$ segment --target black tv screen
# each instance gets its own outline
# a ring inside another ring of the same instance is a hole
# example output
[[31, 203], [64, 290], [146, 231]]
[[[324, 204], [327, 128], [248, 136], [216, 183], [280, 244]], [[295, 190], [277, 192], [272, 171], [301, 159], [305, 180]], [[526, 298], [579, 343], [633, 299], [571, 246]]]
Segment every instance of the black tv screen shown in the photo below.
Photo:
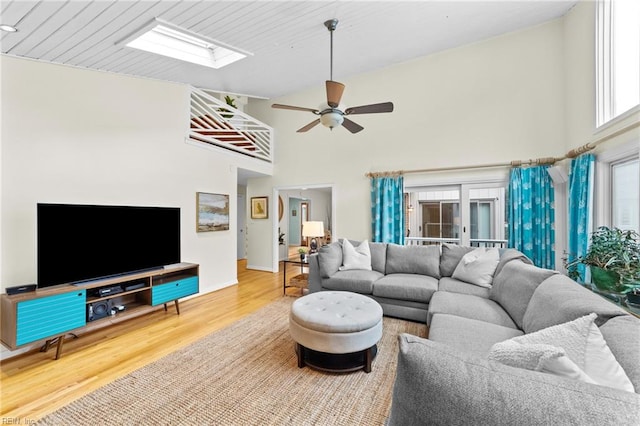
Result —
[[145, 207], [56, 204], [37, 204], [37, 279], [39, 288], [66, 283], [76, 283], [138, 271], [158, 268], [181, 261], [180, 232], [180, 209], [171, 207]]

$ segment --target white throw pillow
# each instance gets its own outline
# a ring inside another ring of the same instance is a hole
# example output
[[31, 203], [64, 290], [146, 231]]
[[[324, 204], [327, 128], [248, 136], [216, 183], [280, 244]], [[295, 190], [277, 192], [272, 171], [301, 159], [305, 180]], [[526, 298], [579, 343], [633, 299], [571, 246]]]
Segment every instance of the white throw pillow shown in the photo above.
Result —
[[343, 265], [338, 269], [343, 270], [372, 270], [371, 263], [371, 257], [369, 245], [367, 240], [362, 242], [356, 247], [353, 246], [348, 239], [344, 239], [342, 244], [343, 254]]
[[483, 287], [492, 287], [493, 277], [499, 262], [499, 252], [497, 248], [490, 248], [480, 247], [464, 255], [458, 264], [452, 275], [452, 278]]
[[[597, 315], [594, 313], [566, 323], [561, 324], [495, 344], [491, 349], [489, 358], [499, 362], [517, 367], [550, 373], [631, 392], [636, 392], [633, 385], [624, 371], [613, 355], [595, 322]], [[530, 357], [523, 355], [522, 351], [530, 351]], [[519, 349], [513, 345], [522, 345]], [[534, 360], [538, 356], [538, 363]]]

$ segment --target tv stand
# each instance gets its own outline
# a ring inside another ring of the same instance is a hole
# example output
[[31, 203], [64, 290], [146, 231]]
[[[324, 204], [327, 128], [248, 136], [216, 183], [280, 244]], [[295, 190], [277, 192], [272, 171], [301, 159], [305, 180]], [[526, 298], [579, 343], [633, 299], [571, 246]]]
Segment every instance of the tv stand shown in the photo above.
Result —
[[93, 331], [158, 310], [161, 305], [168, 311], [168, 303], [174, 302], [176, 313], [180, 314], [179, 299], [199, 292], [199, 266], [195, 264], [179, 263], [156, 269], [115, 276], [82, 283], [80, 289], [77, 285], [67, 284], [9, 296], [3, 293], [0, 297], [1, 317], [0, 338], [2, 343], [12, 350], [31, 344], [45, 342], [42, 348], [45, 352], [55, 344], [57, 348], [56, 359], [61, 356], [65, 335], [72, 331], [74, 336]]

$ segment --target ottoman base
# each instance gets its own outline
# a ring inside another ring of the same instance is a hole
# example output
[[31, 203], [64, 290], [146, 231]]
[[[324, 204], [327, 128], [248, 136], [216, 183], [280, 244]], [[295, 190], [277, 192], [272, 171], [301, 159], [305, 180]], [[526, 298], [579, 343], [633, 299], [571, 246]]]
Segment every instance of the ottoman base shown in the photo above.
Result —
[[377, 344], [371, 347], [362, 351], [343, 354], [335, 354], [316, 351], [305, 347], [296, 342], [295, 347], [298, 360], [298, 367], [302, 368], [306, 366], [322, 371], [343, 373], [356, 371], [362, 369], [367, 373], [371, 372], [371, 364], [377, 353]]

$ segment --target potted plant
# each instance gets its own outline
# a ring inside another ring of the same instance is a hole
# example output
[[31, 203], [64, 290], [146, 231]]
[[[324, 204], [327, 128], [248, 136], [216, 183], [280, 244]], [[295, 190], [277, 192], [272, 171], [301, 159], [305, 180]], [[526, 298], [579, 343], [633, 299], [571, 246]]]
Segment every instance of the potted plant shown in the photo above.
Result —
[[[220, 108], [219, 111], [222, 114], [220, 115], [226, 119], [229, 119], [233, 117], [234, 113], [229, 110], [224, 108]], [[228, 95], [226, 95], [224, 99], [227, 105], [228, 105], [236, 109], [237, 109], [237, 107], [235, 103], [235, 99], [232, 98]]]
[[625, 294], [630, 292], [636, 288], [640, 288], [640, 244], [638, 232], [630, 230], [623, 230], [602, 226], [591, 234], [591, 243], [586, 254], [577, 258], [566, 265], [570, 272], [578, 264], [588, 265], [590, 269], [593, 283], [599, 290], [611, 293]]
[[298, 251], [299, 252], [301, 261], [304, 262], [306, 258], [307, 253], [305, 249], [303, 248], [299, 248]]

